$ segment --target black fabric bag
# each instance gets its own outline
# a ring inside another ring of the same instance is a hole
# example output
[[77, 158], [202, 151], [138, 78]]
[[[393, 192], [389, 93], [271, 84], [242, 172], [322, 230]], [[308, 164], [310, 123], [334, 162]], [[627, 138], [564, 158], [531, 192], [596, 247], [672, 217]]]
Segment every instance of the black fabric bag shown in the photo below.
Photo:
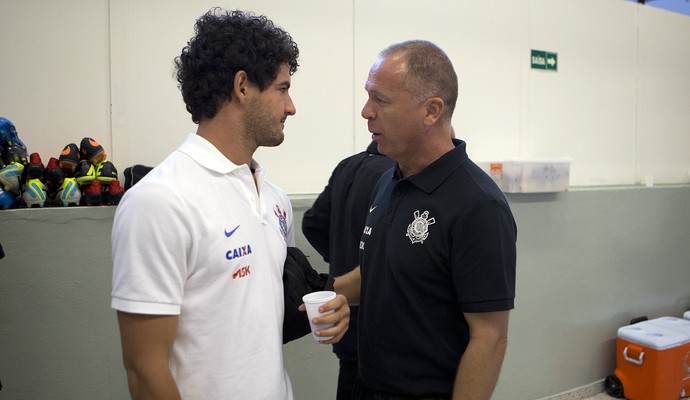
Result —
[[129, 189], [140, 180], [149, 172], [154, 168], [152, 167], [139, 164], [136, 164], [129, 167], [124, 170], [125, 182], [124, 187], [125, 191]]
[[303, 303], [302, 298], [305, 295], [312, 292], [325, 290], [332, 291], [333, 287], [334, 279], [325, 273], [318, 273], [310, 264], [307, 258], [301, 250], [295, 247], [288, 247], [283, 276], [285, 309], [283, 328], [283, 344], [302, 337], [311, 332], [306, 312], [298, 311], [298, 307]]

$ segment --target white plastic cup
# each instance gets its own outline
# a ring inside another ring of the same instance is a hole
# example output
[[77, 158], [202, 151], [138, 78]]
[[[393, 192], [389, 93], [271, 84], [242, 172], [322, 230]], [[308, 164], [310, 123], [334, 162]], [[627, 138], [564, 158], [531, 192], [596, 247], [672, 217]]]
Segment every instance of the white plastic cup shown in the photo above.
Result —
[[312, 337], [318, 341], [329, 340], [333, 337], [316, 336], [314, 333], [319, 330], [327, 329], [335, 325], [333, 323], [316, 325], [312, 322], [314, 318], [324, 315], [330, 314], [334, 312], [334, 309], [324, 313], [320, 313], [318, 309], [320, 306], [332, 300], [336, 297], [336, 293], [333, 291], [319, 291], [306, 294], [302, 299], [305, 305], [312, 333]]

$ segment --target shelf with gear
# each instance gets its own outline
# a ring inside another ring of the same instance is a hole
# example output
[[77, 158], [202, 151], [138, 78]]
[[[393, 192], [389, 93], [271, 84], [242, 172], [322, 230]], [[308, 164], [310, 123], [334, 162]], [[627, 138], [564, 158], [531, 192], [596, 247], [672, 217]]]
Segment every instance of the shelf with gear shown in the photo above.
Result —
[[68, 143], [57, 157], [50, 157], [48, 163], [44, 165], [40, 155], [34, 152], [29, 154], [27, 147], [19, 138], [15, 125], [8, 118], [0, 117], [0, 209], [87, 206], [117, 205], [124, 194], [124, 189], [120, 184], [116, 167], [107, 157], [105, 149], [92, 137], [84, 137], [78, 146], [74, 143]]

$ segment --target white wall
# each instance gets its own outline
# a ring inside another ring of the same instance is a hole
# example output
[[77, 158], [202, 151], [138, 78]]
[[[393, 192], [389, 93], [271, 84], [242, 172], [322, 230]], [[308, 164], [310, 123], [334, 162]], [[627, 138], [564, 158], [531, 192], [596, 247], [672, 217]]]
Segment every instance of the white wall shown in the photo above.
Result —
[[638, 178], [647, 174], [654, 174], [657, 179], [663, 182], [690, 182], [690, 116], [687, 112], [690, 108], [690, 45], [690, 17], [648, 8], [649, 12], [640, 13], [639, 18], [638, 94], [637, 131], [636, 149], [637, 153], [636, 174]]
[[558, 52], [559, 71], [555, 73], [532, 70], [524, 62], [521, 122], [520, 156], [529, 157], [571, 157], [575, 160], [572, 166], [571, 183], [577, 185], [635, 184], [636, 114], [636, 17], [641, 7], [625, 1], [559, 1], [556, 7], [549, 0], [532, 0], [526, 18], [527, 36], [525, 56], [530, 48]]
[[[297, 8], [293, 3], [245, 0], [233, 2], [233, 7], [267, 14], [278, 25], [289, 31], [300, 47], [300, 68], [294, 77], [291, 91], [296, 103], [297, 114], [286, 122], [286, 139], [279, 149], [261, 149], [256, 157], [268, 167], [271, 176], [290, 192], [319, 191], [325, 179], [319, 168], [330, 170], [335, 161], [351, 153], [352, 149], [352, 48], [352, 4], [342, 2], [302, 1]], [[111, 3], [113, 80], [113, 149], [123, 165], [142, 163], [154, 165], [181, 143], [187, 133], [196, 129], [186, 111], [173, 76], [173, 61], [192, 34], [195, 19], [219, 2], [212, 1], [179, 2], [157, 1], [139, 2], [124, 0]], [[307, 8], [317, 18], [305, 16]], [[311, 149], [307, 158], [305, 148]]]
[[[571, 184], [575, 186], [628, 185], [642, 182], [645, 175], [654, 175], [656, 183], [690, 183], [690, 116], [690, 77], [689, 17], [620, 0], [439, 0], [432, 9], [410, 0], [359, 0], [332, 2], [303, 0], [298, 3], [242, 0], [223, 5], [264, 13], [292, 34], [301, 49], [301, 68], [293, 78], [292, 90], [298, 113], [286, 122], [286, 141], [279, 148], [258, 150], [257, 158], [270, 169], [271, 178], [292, 194], [320, 192], [337, 160], [362, 149], [370, 139], [359, 113], [365, 98], [363, 86], [369, 67], [381, 49], [392, 42], [413, 38], [429, 39], [443, 46], [453, 61], [460, 78], [460, 97], [453, 123], [459, 137], [467, 140], [470, 156], [478, 161], [520, 157], [573, 157]], [[207, 0], [186, 1], [80, 0], [45, 2], [37, 0], [4, 0], [0, 5], [0, 53], [4, 57], [0, 67], [0, 114], [14, 121], [23, 140], [46, 160], [57, 155], [64, 145], [91, 135], [103, 144], [120, 170], [134, 163], [157, 164], [182, 141], [186, 133], [195, 129], [184, 107], [173, 76], [173, 61], [193, 32], [194, 19], [217, 3]], [[558, 52], [560, 69], [555, 73], [529, 69], [530, 49]]]
[[[418, 2], [410, 0], [400, 1], [388, 0], [372, 2], [356, 2], [355, 27], [355, 95], [358, 114], [366, 99], [366, 94], [363, 88], [368, 72], [378, 53], [389, 44], [409, 39], [424, 39], [433, 41], [445, 50], [453, 62], [459, 76], [459, 97], [453, 121], [457, 136], [468, 141], [468, 150], [472, 158], [516, 156], [519, 148], [521, 66], [529, 67], [529, 52], [521, 51], [521, 13], [525, 3], [518, 0], [462, 1], [439, 1], [437, 9], [421, 9]], [[356, 134], [358, 148], [363, 148], [370, 140], [365, 121], [358, 115]]]
[[16, 0], [1, 0], [0, 5], [0, 115], [13, 121], [23, 142], [27, 145], [29, 152], [39, 152], [45, 165], [51, 157], [58, 157], [65, 145], [74, 141], [78, 146], [83, 136], [95, 137], [108, 151], [111, 147], [110, 90], [110, 66], [108, 0], [72, 0], [68, 1]]

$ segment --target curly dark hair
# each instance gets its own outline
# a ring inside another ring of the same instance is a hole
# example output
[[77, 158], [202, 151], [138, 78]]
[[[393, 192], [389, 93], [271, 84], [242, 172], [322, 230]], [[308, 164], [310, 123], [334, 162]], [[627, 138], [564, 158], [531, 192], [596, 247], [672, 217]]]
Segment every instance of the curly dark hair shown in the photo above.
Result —
[[262, 91], [276, 79], [281, 65], [287, 64], [291, 75], [295, 73], [299, 65], [297, 60], [299, 55], [298, 46], [287, 32], [276, 26], [268, 18], [237, 10], [231, 11], [224, 11], [219, 8], [213, 8], [197, 20], [195, 26], [195, 34], [183, 49], [180, 56], [175, 59], [176, 76], [186, 107], [195, 123], [199, 123], [203, 118], [213, 118], [224, 101], [231, 99], [235, 73], [241, 70], [246, 72], [249, 80]]

